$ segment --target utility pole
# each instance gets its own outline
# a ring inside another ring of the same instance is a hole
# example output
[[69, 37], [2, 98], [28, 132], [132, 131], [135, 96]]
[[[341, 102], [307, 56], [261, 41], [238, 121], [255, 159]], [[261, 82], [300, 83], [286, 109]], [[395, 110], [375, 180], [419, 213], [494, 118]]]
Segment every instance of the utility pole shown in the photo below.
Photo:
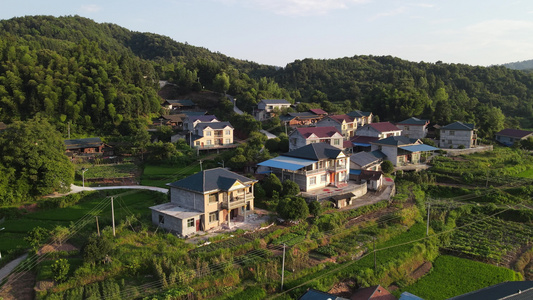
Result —
[[283, 247], [283, 251], [282, 268], [282, 272], [281, 277], [282, 275], [281, 284], [281, 291], [283, 291], [284, 276], [284, 272], [285, 256], [285, 249], [286, 245], [284, 242]]
[[427, 227], [426, 236], [429, 236], [429, 229], [430, 213], [430, 202], [427, 202], [428, 207], [427, 214]]
[[202, 160], [199, 161], [201, 170], [199, 171], [203, 171], [202, 164]]
[[68, 139], [70, 139], [70, 120], [68, 123]]
[[111, 197], [111, 201], [112, 215], [112, 224], [113, 234], [114, 238], [116, 236], [115, 227], [114, 209], [113, 201], [113, 197]]
[[98, 220], [98, 216], [95, 216], [96, 218], [97, 232], [99, 237], [100, 237], [100, 233]]
[[376, 252], [376, 248], [375, 241], [376, 243], [376, 238], [374, 235], [373, 240], [373, 245], [374, 251], [373, 249], [374, 255], [374, 273], [376, 273], [377, 267]]

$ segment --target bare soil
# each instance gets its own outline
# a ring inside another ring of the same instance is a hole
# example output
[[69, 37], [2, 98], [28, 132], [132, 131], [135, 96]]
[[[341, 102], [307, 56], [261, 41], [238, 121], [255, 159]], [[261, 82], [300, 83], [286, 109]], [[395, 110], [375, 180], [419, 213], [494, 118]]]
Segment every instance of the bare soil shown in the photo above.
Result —
[[[6, 284], [2, 288], [0, 294], [0, 298], [7, 300], [31, 300], [35, 299], [35, 292], [33, 288], [35, 285], [36, 279], [36, 275], [31, 272], [25, 272], [21, 273], [13, 273], [9, 278]], [[14, 277], [17, 280], [13, 280]]]
[[349, 299], [350, 299], [353, 293], [355, 292], [354, 287], [356, 286], [356, 282], [352, 279], [348, 279], [340, 282], [336, 284], [330, 289], [328, 293], [332, 294], [339, 297], [343, 297]]
[[64, 243], [60, 245], [58, 244], [49, 244], [44, 246], [38, 251], [38, 255], [42, 255], [50, 252], [61, 251], [71, 251], [78, 250], [80, 249], [76, 247], [71, 244], [67, 243]]

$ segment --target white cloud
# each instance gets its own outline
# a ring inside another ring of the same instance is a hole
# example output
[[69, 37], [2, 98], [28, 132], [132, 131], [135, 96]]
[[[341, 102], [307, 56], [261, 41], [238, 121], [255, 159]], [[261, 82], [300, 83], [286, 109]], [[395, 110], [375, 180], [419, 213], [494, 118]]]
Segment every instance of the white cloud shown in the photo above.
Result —
[[299, 16], [322, 15], [326, 14], [333, 10], [346, 9], [353, 5], [371, 2], [371, 0], [246, 0], [217, 0], [227, 4], [234, 4], [239, 1], [243, 3], [243, 5], [252, 5], [279, 15], [294, 16]]
[[82, 5], [80, 8], [81, 12], [86, 13], [92, 13], [99, 12], [102, 8], [101, 6], [94, 4], [89, 4], [85, 5]]

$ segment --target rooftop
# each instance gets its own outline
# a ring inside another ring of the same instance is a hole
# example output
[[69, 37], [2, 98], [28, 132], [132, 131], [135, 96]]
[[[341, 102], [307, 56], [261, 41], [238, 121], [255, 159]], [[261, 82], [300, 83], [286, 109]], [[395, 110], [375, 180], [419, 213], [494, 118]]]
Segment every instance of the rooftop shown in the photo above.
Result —
[[465, 123], [458, 121], [441, 127], [440, 129], [443, 130], [465, 130], [469, 131], [474, 130], [475, 125], [470, 123]]
[[313, 134], [320, 138], [324, 138], [331, 137], [336, 133], [341, 134], [335, 127], [331, 126], [327, 126], [325, 127], [307, 127], [297, 128], [296, 130], [306, 139]]
[[259, 102], [263, 102], [265, 104], [274, 104], [291, 105], [289, 104], [291, 103], [284, 99], [264, 99]]
[[212, 129], [223, 129], [229, 126], [229, 127], [233, 128], [231, 124], [228, 122], [201, 122], [196, 125], [196, 129], [203, 130], [208, 127], [209, 127]]
[[343, 152], [340, 149], [329, 144], [325, 143], [312, 143], [294, 150], [287, 153], [283, 154], [283, 156], [293, 157], [318, 161], [322, 159], [337, 158]]
[[356, 164], [362, 167], [364, 167], [371, 164], [379, 162], [382, 159], [375, 156], [370, 152], [359, 152], [350, 156], [350, 160]]
[[533, 134], [533, 131], [529, 131], [516, 129], [504, 129], [495, 134], [496, 135], [511, 137], [519, 138], [523, 138], [529, 135]]
[[372, 142], [370, 143], [374, 144], [389, 145], [396, 146], [411, 145], [415, 144], [420, 143], [418, 139], [414, 139], [403, 136], [392, 136], [390, 137]]
[[419, 126], [427, 125], [429, 124], [429, 120], [420, 119], [415, 117], [410, 117], [412, 118], [407, 119], [397, 123], [397, 124], [406, 125], [421, 125]]
[[102, 140], [98, 137], [94, 137], [92, 138], [72, 139], [64, 140], [65, 146], [66, 144], [66, 149], [67, 149], [90, 148], [103, 146], [102, 145]]
[[327, 117], [330, 118], [334, 120], [339, 123], [342, 123], [343, 121], [347, 123], [350, 123], [354, 121], [354, 119], [348, 115], [346, 114], [342, 114], [344, 115], [331, 115]]
[[325, 111], [321, 109], [310, 109], [309, 111], [314, 114], [317, 115], [326, 115], [329, 114]]
[[216, 168], [202, 171], [178, 181], [166, 184], [169, 185], [167, 186], [188, 190], [195, 192], [204, 193], [211, 191], [220, 190], [227, 191], [234, 184], [238, 181], [243, 184], [247, 185], [257, 181], [230, 171], [224, 168]]
[[400, 131], [401, 129], [389, 122], [380, 122], [376, 123], [371, 123], [364, 126], [363, 128], [368, 126], [376, 130], [381, 133], [385, 132], [396, 131]]

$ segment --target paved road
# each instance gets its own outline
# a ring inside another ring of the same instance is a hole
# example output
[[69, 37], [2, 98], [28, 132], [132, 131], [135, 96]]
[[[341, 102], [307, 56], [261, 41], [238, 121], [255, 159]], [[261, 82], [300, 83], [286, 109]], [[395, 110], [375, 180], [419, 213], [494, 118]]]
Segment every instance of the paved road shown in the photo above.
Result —
[[84, 187], [73, 185], [71, 185], [71, 193], [77, 193], [83, 191], [105, 190], [118, 189], [141, 189], [154, 191], [167, 194], [168, 190], [169, 189], [164, 188], [149, 186], [134, 185], [128, 186], [116, 186], [94, 187]]
[[27, 253], [15, 259], [4, 266], [4, 267], [0, 269], [0, 282], [12, 272], [15, 268], [17, 266], [29, 255]]

